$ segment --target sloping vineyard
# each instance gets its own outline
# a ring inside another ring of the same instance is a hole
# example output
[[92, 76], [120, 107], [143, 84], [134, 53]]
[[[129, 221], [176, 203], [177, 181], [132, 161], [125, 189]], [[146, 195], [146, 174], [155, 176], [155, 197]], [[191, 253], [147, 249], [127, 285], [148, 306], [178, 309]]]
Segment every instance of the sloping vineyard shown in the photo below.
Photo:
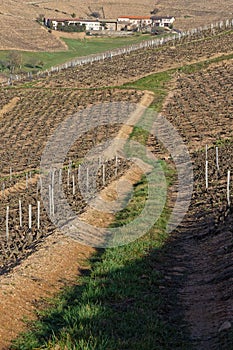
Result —
[[60, 65], [52, 67], [44, 72], [39, 72], [35, 75], [29, 73], [26, 75], [12, 75], [3, 83], [11, 85], [14, 81], [15, 82], [26, 80], [30, 81], [35, 78], [36, 80], [40, 77], [46, 76], [50, 77], [51, 73], [57, 73], [63, 70], [79, 66], [102, 62], [109, 59], [127, 56], [127, 55], [140, 53], [140, 51], [144, 51], [150, 48], [153, 49], [159, 48], [165, 46], [165, 48], [173, 43], [173, 45], [177, 45], [180, 43], [187, 43], [192, 41], [196, 39], [198, 40], [208, 38], [209, 36], [218, 35], [226, 30], [230, 30], [233, 25], [233, 19], [227, 19], [226, 21], [222, 21], [208, 25], [204, 27], [194, 28], [185, 32], [179, 33], [180, 34], [175, 33], [156, 39], [147, 40], [138, 44], [129, 45], [125, 47], [119, 49], [115, 49], [98, 54], [91, 55], [78, 58]]
[[212, 144], [218, 140], [232, 138], [233, 134], [232, 125], [233, 112], [232, 89], [233, 67], [233, 61], [229, 60], [203, 70], [190, 74], [181, 74], [177, 80], [177, 85], [174, 94], [162, 112], [177, 129], [191, 151], [199, 149], [207, 144]]
[[[43, 148], [49, 137], [62, 121], [88, 106], [104, 102], [119, 101], [129, 101], [133, 103], [137, 103], [142, 95], [142, 93], [133, 91], [129, 93], [125, 91], [113, 90], [82, 92], [71, 90], [0, 90], [0, 100], [8, 102], [15, 97], [19, 98], [18, 102], [14, 108], [5, 114], [0, 120], [0, 133], [2, 142], [0, 147], [1, 165], [0, 171], [1, 177], [1, 182], [5, 184], [5, 188], [11, 186], [19, 181], [19, 175], [25, 179], [25, 173], [28, 172], [38, 170], [39, 165]], [[81, 143], [77, 144], [79, 157], [82, 157], [87, 147], [93, 137], [87, 134]], [[103, 137], [107, 132], [99, 130]], [[10, 168], [14, 175], [10, 180]]]
[[103, 61], [67, 69], [51, 75], [37, 83], [38, 86], [47, 86], [60, 87], [67, 86], [81, 88], [108, 86], [113, 86], [132, 80], [150, 73], [171, 68], [175, 68], [186, 64], [192, 62], [205, 59], [233, 51], [233, 34], [232, 29], [222, 33], [210, 34], [205, 37], [198, 37], [193, 40], [188, 40], [184, 39], [171, 41], [165, 45], [159, 48], [153, 48], [143, 49], [116, 57], [108, 58]]
[[[91, 106], [100, 105], [105, 102], [128, 102], [133, 109], [143, 96], [141, 92], [132, 91], [109, 90], [98, 91], [52, 90], [33, 89], [19, 90], [1, 90], [2, 101], [6, 103], [17, 97], [17, 104], [10, 110], [5, 112], [3, 117], [0, 121], [1, 125], [0, 133], [2, 141], [0, 149], [1, 161], [0, 182], [1, 186], [0, 197], [0, 234], [1, 238], [0, 251], [0, 263], [1, 273], [6, 270], [33, 251], [41, 239], [51, 233], [56, 228], [51, 223], [41, 200], [41, 190], [44, 183], [39, 173], [41, 156], [46, 143], [57, 127], [64, 121], [79, 111]], [[86, 125], [91, 126], [89, 130], [76, 140], [70, 149], [62, 166], [58, 171], [54, 171], [54, 177], [63, 183], [64, 191], [75, 211], [80, 214], [87, 205], [78, 188], [79, 167], [88, 151], [95, 146], [115, 136], [121, 127], [121, 123], [110, 123], [92, 128], [86, 115]], [[97, 190], [99, 190], [116, 178], [122, 175], [128, 167], [127, 162], [119, 158], [110, 160], [106, 163], [104, 159], [101, 160], [97, 183]], [[117, 116], [121, 111], [116, 104], [112, 104], [111, 117]]]
[[[233, 269], [232, 230], [233, 176], [232, 125], [233, 102], [232, 98], [233, 60], [228, 60], [188, 74], [176, 72], [176, 86], [163, 108], [162, 113], [177, 130], [189, 149], [194, 169], [194, 188], [190, 207], [182, 223], [171, 236], [165, 247], [165, 258], [159, 268], [163, 271], [164, 280], [161, 289], [168, 294], [168, 302], [164, 311], [166, 319], [176, 324], [179, 314], [190, 326], [190, 345], [199, 350], [216, 349], [228, 350], [232, 345], [228, 331], [232, 325], [232, 297], [233, 293], [232, 276]], [[56, 72], [38, 80], [37, 88], [27, 89], [0, 89], [0, 134], [1, 138], [0, 153], [1, 158], [0, 179], [1, 190], [0, 195], [0, 273], [7, 271], [15, 264], [36, 249], [42, 239], [54, 231], [54, 226], [49, 219], [49, 215], [40, 199], [44, 181], [39, 172], [41, 156], [46, 142], [60, 124], [75, 113], [88, 107], [105, 102], [139, 102], [143, 93], [135, 90], [128, 91], [113, 89], [79, 91], [74, 88], [114, 85], [156, 71], [179, 67], [186, 63], [207, 59], [233, 51], [233, 31], [225, 28], [214, 28], [206, 31], [192, 33], [193, 42], [188, 36], [172, 40], [159, 48], [150, 48], [125, 53], [116, 57], [107, 57], [101, 61]], [[50, 169], [50, 180], [63, 188], [69, 203], [75, 212], [82, 213], [86, 205], [77, 186], [84, 157], [90, 149], [116, 135], [121, 127], [119, 122], [110, 125], [92, 126], [71, 147], [62, 166], [58, 169]], [[105, 162], [101, 159], [97, 159], [100, 165], [97, 177], [97, 189], [99, 190], [124, 173], [131, 166], [129, 161], [115, 157]], [[158, 156], [165, 156], [159, 141], [150, 136], [148, 142], [148, 148]], [[57, 210], [52, 193], [54, 187], [45, 185], [49, 204], [50, 216]], [[90, 175], [88, 169], [84, 169], [82, 182], [87, 188], [90, 184]], [[168, 305], [175, 291], [179, 297], [175, 310]], [[116, 108], [111, 111], [113, 119], [120, 112]], [[66, 137], [71, 137], [72, 130], [68, 131]], [[88, 123], [88, 114], [84, 122]]]
[[169, 314], [169, 319], [176, 323], [180, 316], [188, 324], [190, 333], [190, 346], [197, 350], [212, 349], [222, 349], [227, 350], [232, 348], [232, 339], [230, 333], [232, 325], [232, 297], [233, 293], [232, 280], [233, 264], [232, 266], [233, 252], [232, 246], [233, 238], [233, 211], [232, 207], [233, 189], [232, 114], [233, 110], [232, 91], [233, 66], [232, 60], [189, 75], [182, 74], [178, 79], [176, 88], [173, 96], [164, 108], [163, 113], [173, 124], [182, 136], [190, 150], [193, 163], [194, 176], [192, 201], [188, 212], [182, 223], [176, 230], [166, 248], [166, 262], [161, 268], [165, 276], [164, 284], [168, 292], [168, 301], [176, 291], [178, 300], [175, 310], [169, 308], [164, 312]]

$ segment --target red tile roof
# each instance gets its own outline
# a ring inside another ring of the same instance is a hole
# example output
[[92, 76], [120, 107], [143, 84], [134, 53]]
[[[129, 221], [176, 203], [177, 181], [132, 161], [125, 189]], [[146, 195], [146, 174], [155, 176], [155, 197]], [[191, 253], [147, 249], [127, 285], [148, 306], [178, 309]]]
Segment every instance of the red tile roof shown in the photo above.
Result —
[[139, 19], [140, 20], [145, 19], [149, 19], [152, 17], [150, 16], [120, 16], [117, 18], [130, 19]]

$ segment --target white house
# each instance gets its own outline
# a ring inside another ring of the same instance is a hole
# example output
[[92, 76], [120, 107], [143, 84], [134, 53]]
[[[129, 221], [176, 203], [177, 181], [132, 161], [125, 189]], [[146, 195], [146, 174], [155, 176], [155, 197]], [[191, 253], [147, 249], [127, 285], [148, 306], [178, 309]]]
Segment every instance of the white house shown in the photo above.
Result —
[[78, 19], [47, 19], [44, 24], [52, 29], [57, 30], [58, 28], [58, 26], [80, 26], [85, 25], [85, 29], [86, 31], [99, 30], [102, 28], [100, 23], [99, 20]]
[[160, 17], [154, 16], [122, 16], [115, 20], [111, 20], [103, 19], [105, 20], [93, 19], [95, 20], [89, 19], [44, 19], [44, 24], [48, 27], [55, 30], [59, 29], [59, 27], [64, 26], [85, 26], [85, 31], [99, 31], [104, 29], [113, 30], [130, 30], [148, 28], [159, 26], [160, 27], [171, 27], [176, 18], [169, 16]]
[[122, 22], [127, 23], [131, 25], [144, 26], [152, 24], [152, 20], [150, 16], [122, 16], [117, 19], [117, 20], [119, 24]]
[[176, 19], [172, 16], [153, 16], [151, 17], [152, 23], [153, 26], [166, 27], [171, 27], [173, 24], [175, 20]]
[[85, 25], [86, 29], [86, 31], [98, 31], [102, 29], [102, 28], [101, 24], [99, 20], [89, 20], [85, 19], [85, 20], [80, 19], [79, 22], [80, 25]]

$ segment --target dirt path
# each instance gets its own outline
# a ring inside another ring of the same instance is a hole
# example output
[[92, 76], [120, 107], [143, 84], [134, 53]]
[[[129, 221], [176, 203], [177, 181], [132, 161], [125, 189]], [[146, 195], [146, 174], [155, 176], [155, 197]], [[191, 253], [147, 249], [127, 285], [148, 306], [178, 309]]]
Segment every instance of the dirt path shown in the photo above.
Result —
[[[11, 340], [27, 327], [23, 321], [24, 316], [30, 319], [36, 318], [34, 312], [40, 304], [41, 299], [52, 296], [61, 289], [64, 285], [73, 283], [76, 279], [81, 269], [86, 268], [86, 259], [94, 253], [94, 248], [84, 246], [65, 236], [58, 232], [54, 232], [52, 235], [45, 239], [38, 250], [17, 266], [8, 274], [0, 276], [0, 349], [7, 348]], [[106, 227], [113, 221], [114, 215], [101, 212], [101, 216], [96, 209], [89, 208], [81, 215], [81, 220], [100, 227]], [[142, 171], [137, 166], [133, 165], [118, 181], [127, 181], [128, 185], [121, 193], [122, 197], [126, 196], [132, 185], [141, 179]], [[145, 107], [149, 106], [153, 100], [153, 94], [146, 91], [136, 112], [131, 117], [135, 123], [140, 116]], [[107, 201], [111, 201], [116, 198], [116, 191], [117, 181], [115, 181], [100, 193], [101, 197]], [[123, 126], [119, 134], [125, 138], [130, 134], [132, 128], [126, 128]]]
[[[186, 326], [188, 330], [188, 345], [191, 349], [200, 350], [227, 350], [232, 349], [232, 340], [227, 332], [232, 329], [233, 302], [232, 301], [233, 290], [232, 281], [232, 274], [233, 268], [232, 263], [233, 253], [231, 249], [232, 243], [232, 218], [229, 218], [226, 222], [216, 229], [210, 226], [214, 219], [211, 217], [203, 217], [202, 221], [196, 219], [200, 211], [200, 206], [193, 203], [181, 226], [174, 234], [166, 248], [166, 252], [164, 258], [165, 263], [160, 268], [165, 277], [164, 284], [168, 300], [167, 310], [166, 311], [170, 321], [174, 323], [178, 330]], [[168, 306], [174, 298], [174, 294], [176, 299], [175, 306]]]

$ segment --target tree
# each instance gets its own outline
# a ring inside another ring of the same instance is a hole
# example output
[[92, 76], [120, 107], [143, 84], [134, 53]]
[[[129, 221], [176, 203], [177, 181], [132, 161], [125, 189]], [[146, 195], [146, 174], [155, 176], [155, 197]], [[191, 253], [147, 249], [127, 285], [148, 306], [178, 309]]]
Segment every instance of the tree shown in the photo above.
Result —
[[73, 12], [71, 15], [72, 18], [75, 18], [76, 16], [75, 12], [74, 14]]
[[157, 14], [159, 11], [159, 9], [157, 8], [153, 8], [155, 9], [150, 12], [152, 15], [153, 15]]
[[7, 67], [7, 62], [3, 60], [0, 60], [0, 71], [4, 71]]
[[16, 68], [21, 68], [22, 64], [22, 54], [20, 52], [16, 51], [11, 51], [8, 56], [8, 68], [9, 68], [11, 73], [15, 71]]

